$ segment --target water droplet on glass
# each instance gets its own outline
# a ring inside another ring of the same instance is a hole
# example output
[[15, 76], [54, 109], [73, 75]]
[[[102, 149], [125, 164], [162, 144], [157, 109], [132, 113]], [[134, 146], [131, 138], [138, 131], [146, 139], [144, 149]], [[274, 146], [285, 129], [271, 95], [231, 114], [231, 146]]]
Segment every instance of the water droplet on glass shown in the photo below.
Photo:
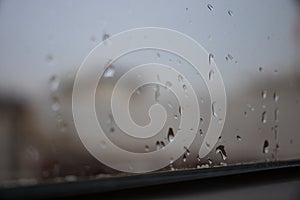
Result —
[[190, 154], [190, 152], [188, 148], [186, 147], [184, 147], [185, 151], [185, 153], [188, 157]]
[[213, 10], [213, 6], [210, 4], [208, 4], [207, 7], [211, 12]]
[[182, 82], [183, 80], [183, 76], [182, 75], [178, 75], [178, 82]]
[[175, 136], [174, 133], [173, 129], [171, 128], [169, 128], [167, 137], [169, 142], [172, 142], [173, 141]]
[[141, 91], [140, 93], [140, 89], [137, 89], [136, 91], [136, 95], [140, 95]]
[[264, 99], [268, 98], [267, 97], [267, 90], [263, 90], [261, 93], [261, 97]]
[[212, 113], [214, 117], [218, 117], [217, 113], [216, 112], [216, 102], [213, 102], [212, 105]]
[[201, 129], [199, 129], [199, 133], [201, 137], [203, 134], [203, 130]]
[[158, 141], [156, 141], [156, 150], [159, 150], [160, 148], [160, 142]]
[[222, 145], [219, 145], [216, 149], [216, 154], [220, 154], [222, 159], [222, 160], [226, 160], [227, 159], [227, 155], [225, 149], [226, 148]]
[[241, 141], [241, 138], [238, 134], [236, 137], [238, 141]]
[[277, 103], [279, 99], [279, 97], [277, 93], [275, 92], [274, 91], [273, 98], [274, 102]]
[[214, 71], [212, 70], [210, 70], [208, 76], [209, 80], [213, 80]]
[[51, 77], [49, 81], [49, 86], [51, 91], [54, 92], [58, 89], [60, 81], [56, 75], [55, 75], [51, 76]]
[[56, 112], [57, 111], [60, 109], [60, 103], [58, 97], [53, 97], [52, 100], [52, 105], [51, 106], [52, 110]]
[[266, 154], [269, 152], [269, 144], [268, 140], [265, 140], [263, 146], [263, 153]]
[[209, 165], [211, 166], [213, 163], [213, 162], [209, 157], [207, 160]]
[[149, 152], [149, 146], [147, 144], [145, 147], [145, 151], [148, 152]]
[[109, 78], [113, 77], [115, 73], [115, 69], [114, 69], [113, 65], [109, 65], [105, 71], [103, 75], [103, 77], [108, 78]]
[[252, 105], [248, 104], [247, 103], [247, 107], [252, 111], [255, 111], [255, 109]]
[[233, 11], [232, 10], [228, 10], [229, 17], [230, 16], [234, 15], [233, 14]]
[[261, 73], [263, 68], [261, 66], [260, 68], [259, 66], [259, 70]]
[[215, 56], [211, 53], [210, 52], [208, 60], [210, 65], [211, 65], [212, 61], [214, 57]]
[[156, 54], [158, 59], [160, 59], [161, 56], [159, 52]]
[[227, 57], [231, 60], [233, 60], [233, 56], [230, 54], [228, 54]]
[[262, 114], [261, 120], [264, 125], [267, 121], [267, 113], [265, 110]]
[[110, 35], [106, 33], [104, 34], [103, 35], [102, 39], [103, 41], [109, 39], [110, 37]]
[[274, 111], [274, 119], [277, 123], [278, 121], [278, 117], [279, 111], [277, 107]]
[[187, 158], [186, 154], [183, 154], [183, 159], [182, 157], [184, 163], [185, 161], [186, 163]]

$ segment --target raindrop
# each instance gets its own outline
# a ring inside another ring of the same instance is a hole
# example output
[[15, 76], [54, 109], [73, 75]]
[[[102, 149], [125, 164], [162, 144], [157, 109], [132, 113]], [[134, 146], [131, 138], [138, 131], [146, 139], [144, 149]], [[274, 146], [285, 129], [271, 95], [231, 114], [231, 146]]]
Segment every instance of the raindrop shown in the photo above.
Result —
[[57, 111], [60, 109], [60, 103], [58, 97], [53, 97], [52, 99], [53, 103], [52, 101], [52, 107], [51, 105], [52, 110], [56, 112]]
[[113, 65], [109, 65], [105, 71], [103, 75], [103, 77], [108, 78], [109, 78], [113, 77], [115, 73], [115, 69], [114, 69]]
[[263, 90], [261, 93], [261, 97], [264, 99], [268, 98], [267, 97], [267, 90]]
[[156, 149], [159, 150], [160, 148], [160, 142], [158, 140], [156, 143]]
[[140, 89], [137, 89], [136, 91], [136, 95], [140, 95], [141, 91], [140, 93]]
[[278, 121], [278, 117], [279, 111], [277, 107], [274, 111], [274, 119], [277, 123]]
[[213, 163], [213, 162], [209, 157], [207, 160], [209, 165], [211, 166]]
[[183, 162], [186, 162], [187, 158], [186, 154], [184, 154], [182, 160], [183, 158]]
[[255, 109], [252, 105], [248, 104], [247, 103], [247, 107], [252, 111], [255, 111]]
[[149, 146], [147, 144], [145, 147], [145, 151], [148, 152], [149, 152]]
[[201, 128], [199, 131], [200, 136], [204, 135], [203, 134], [203, 130]]
[[222, 159], [222, 160], [226, 160], [227, 159], [226, 150], [225, 152], [225, 147], [223, 145], [219, 145], [216, 149], [216, 154], [220, 154]]
[[161, 56], [159, 52], [156, 53], [158, 54], [156, 54], [158, 59], [160, 59]]
[[200, 156], [198, 154], [197, 157], [196, 157], [198, 162], [200, 162]]
[[167, 137], [169, 142], [172, 142], [173, 141], [175, 136], [174, 133], [173, 129], [171, 128], [169, 128]]
[[259, 70], [261, 73], [263, 68], [261, 66], [260, 68], [259, 66]]
[[238, 134], [236, 137], [238, 141], [241, 141], [241, 138]]
[[233, 14], [233, 11], [232, 10], [228, 10], [229, 17], [230, 16], [234, 15]]
[[182, 86], [185, 92], [187, 90], [187, 86], [185, 84]]
[[279, 97], [277, 93], [275, 92], [274, 91], [273, 98], [274, 102], [277, 103], [279, 99]]
[[115, 131], [114, 127], [111, 127], [110, 130], [110, 132], [114, 132]]
[[106, 33], [104, 34], [103, 35], [102, 39], [103, 41], [109, 39], [110, 37], [110, 35]]
[[55, 75], [51, 76], [51, 77], [49, 81], [49, 86], [51, 91], [54, 92], [58, 89], [60, 81], [56, 75]]
[[162, 141], [157, 141], [156, 144], [156, 148], [157, 150], [161, 149], [165, 147], [165, 143]]
[[183, 76], [182, 75], [178, 75], [178, 82], [182, 82], [183, 80]]
[[214, 71], [212, 70], [210, 70], [208, 76], [209, 80], [213, 80]]
[[208, 61], [209, 59], [209, 63], [211, 66], [212, 61], [214, 57], [215, 56], [211, 53], [210, 52], [209, 57]]
[[213, 10], [213, 6], [210, 4], [208, 4], [207, 7], [211, 12]]
[[233, 56], [230, 54], [228, 54], [227, 57], [231, 60], [233, 60]]
[[180, 116], [182, 114], [182, 110], [180, 105], [179, 107], [179, 112]]
[[184, 147], [186, 155], [189, 156], [190, 154], [190, 152], [188, 148], [186, 147]]
[[216, 102], [213, 102], [212, 105], [212, 113], [214, 117], [218, 117], [217, 113], [216, 112]]
[[178, 115], [176, 113], [174, 116], [174, 119], [178, 120], [176, 119], [178, 119]]
[[264, 125], [267, 121], [267, 113], [265, 110], [262, 114], [261, 120]]
[[265, 140], [263, 146], [263, 153], [266, 154], [269, 152], [269, 144], [268, 140]]

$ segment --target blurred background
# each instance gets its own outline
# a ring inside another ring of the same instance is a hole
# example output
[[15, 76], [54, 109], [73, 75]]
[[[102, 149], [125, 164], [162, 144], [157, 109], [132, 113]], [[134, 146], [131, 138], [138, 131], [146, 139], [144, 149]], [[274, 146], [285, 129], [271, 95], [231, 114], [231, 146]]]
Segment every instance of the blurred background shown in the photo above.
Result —
[[158, 150], [171, 142], [178, 129], [180, 118], [180, 109], [175, 96], [166, 88], [154, 85], [149, 85], [139, 88], [133, 95], [130, 102], [131, 115], [137, 124], [145, 125], [150, 122], [147, 113], [150, 106], [157, 102], [164, 106], [168, 114], [167, 123], [160, 133], [146, 140], [132, 138], [122, 132], [115, 123], [110, 109], [110, 99], [113, 88], [118, 79], [131, 68], [142, 63], [155, 62], [170, 65], [187, 77], [195, 90], [200, 104], [201, 116], [199, 133], [191, 147], [177, 160], [171, 165], [161, 170], [196, 169], [254, 163], [293, 160], [300, 159], [300, 26], [299, 12], [296, 1], [266, 0], [241, 1], [237, 0], [219, 1], [150, 1], [142, 0], [85, 1], [69, 0], [64, 1], [0, 0], [0, 186], [11, 186], [53, 182], [72, 181], [117, 176], [121, 173], [102, 165], [86, 150], [79, 138], [74, 125], [71, 108], [73, 83], [77, 71], [87, 54], [101, 42], [122, 31], [140, 27], [162, 27], [176, 30], [188, 35], [198, 42], [213, 55], [224, 81], [227, 97], [227, 115], [222, 135], [211, 153], [201, 160], [197, 154], [208, 127], [211, 111], [211, 104], [208, 91], [202, 78], [189, 63], [177, 56], [167, 52], [156, 50], [147, 50], [132, 52], [115, 61], [107, 70], [99, 82], [96, 97], [96, 106], [99, 123], [104, 127], [108, 137], [111, 141], [124, 149], [134, 152], [146, 152]]

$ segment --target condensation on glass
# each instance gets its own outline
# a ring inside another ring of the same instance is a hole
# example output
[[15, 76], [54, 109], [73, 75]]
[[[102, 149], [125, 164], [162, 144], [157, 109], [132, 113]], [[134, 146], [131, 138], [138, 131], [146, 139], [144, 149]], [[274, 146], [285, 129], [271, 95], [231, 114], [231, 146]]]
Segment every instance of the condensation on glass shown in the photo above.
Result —
[[[187, 61], [171, 53], [161, 50], [151, 49], [133, 52], [121, 57], [110, 65], [99, 82], [96, 94], [96, 109], [99, 122], [113, 143], [128, 151], [142, 153], [154, 151], [163, 148], [173, 141], [179, 128], [181, 109], [176, 98], [167, 87], [149, 84], [139, 88], [133, 93], [130, 103], [130, 113], [135, 122], [141, 126], [149, 123], [148, 109], [155, 103], [160, 103], [166, 110], [168, 115], [167, 122], [159, 134], [143, 140], [131, 137], [123, 133], [116, 124], [110, 108], [110, 99], [113, 88], [119, 78], [133, 66], [145, 63], [155, 62], [171, 66], [188, 78], [196, 92], [201, 112], [199, 129], [195, 140], [191, 146], [185, 149], [181, 157], [177, 160], [170, 159], [170, 165], [161, 170], [168, 170], [204, 168], [242, 164], [300, 159], [300, 71], [300, 26], [299, 9], [294, 1], [232, 1], [220, 2], [198, 1], [120, 1], [116, 2], [106, 1], [99, 2], [95, 1], [82, 2], [76, 1], [48, 1], [44, 2], [30, 1], [0, 1], [0, 8], [0, 149], [0, 186], [19, 184], [35, 184], [47, 181], [70, 181], [119, 175], [119, 172], [108, 167], [96, 160], [84, 147], [77, 134], [72, 115], [72, 89], [76, 72], [86, 56], [98, 44], [104, 40], [108, 43], [111, 36], [122, 31], [138, 27], [161, 27], [173, 29], [189, 35], [209, 51], [208, 62], [215, 61], [223, 78], [227, 97], [227, 114], [224, 126], [221, 136], [211, 152], [204, 158], [199, 158], [198, 151], [208, 128], [210, 115], [215, 113], [217, 102], [211, 102], [207, 88], [203, 79]], [[214, 70], [207, 74], [209, 80], [214, 79]], [[182, 77], [178, 76], [178, 82], [182, 81]], [[172, 86], [171, 82], [165, 86]]]

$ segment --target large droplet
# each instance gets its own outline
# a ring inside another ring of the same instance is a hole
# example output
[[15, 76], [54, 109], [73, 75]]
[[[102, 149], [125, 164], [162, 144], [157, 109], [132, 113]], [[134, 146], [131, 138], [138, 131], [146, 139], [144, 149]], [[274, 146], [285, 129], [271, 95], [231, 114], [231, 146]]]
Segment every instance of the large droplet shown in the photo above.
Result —
[[225, 149], [226, 148], [222, 145], [219, 145], [216, 149], [216, 154], [220, 154], [222, 159], [222, 160], [226, 160], [227, 159], [227, 155]]
[[269, 144], [268, 140], [265, 140], [263, 146], [263, 153], [266, 154], [269, 152]]
[[173, 128], [169, 128], [167, 137], [169, 142], [172, 142], [173, 141], [175, 136], [174, 133]]

